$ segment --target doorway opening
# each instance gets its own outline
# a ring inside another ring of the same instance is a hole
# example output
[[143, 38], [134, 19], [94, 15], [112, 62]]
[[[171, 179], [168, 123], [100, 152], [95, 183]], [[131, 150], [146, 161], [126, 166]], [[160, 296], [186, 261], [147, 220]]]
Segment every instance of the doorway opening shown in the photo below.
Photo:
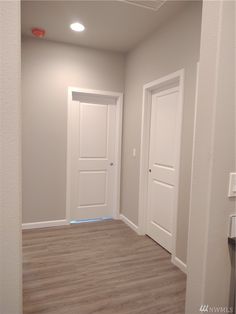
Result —
[[184, 78], [184, 68], [169, 75], [144, 85], [143, 92], [142, 130], [141, 147], [140, 175], [139, 198], [139, 234], [146, 234], [148, 235], [171, 253], [173, 263], [186, 272], [186, 267], [176, 257], [176, 236], [179, 186], [180, 153], [181, 145], [182, 116], [183, 100]]

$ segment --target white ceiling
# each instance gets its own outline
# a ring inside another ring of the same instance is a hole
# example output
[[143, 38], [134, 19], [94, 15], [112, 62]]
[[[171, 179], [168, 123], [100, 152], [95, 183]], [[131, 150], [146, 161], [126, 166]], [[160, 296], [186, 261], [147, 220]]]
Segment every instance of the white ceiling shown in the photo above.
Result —
[[[136, 45], [157, 28], [162, 22], [175, 14], [185, 6], [187, 1], [139, 0], [94, 0], [60, 1], [24, 0], [22, 3], [22, 34], [32, 36], [31, 31], [33, 27], [45, 28], [46, 32], [45, 39], [95, 48], [115, 51], [126, 52]], [[75, 21], [79, 21], [85, 25], [86, 29], [83, 33], [78, 33], [71, 31], [69, 25]]]

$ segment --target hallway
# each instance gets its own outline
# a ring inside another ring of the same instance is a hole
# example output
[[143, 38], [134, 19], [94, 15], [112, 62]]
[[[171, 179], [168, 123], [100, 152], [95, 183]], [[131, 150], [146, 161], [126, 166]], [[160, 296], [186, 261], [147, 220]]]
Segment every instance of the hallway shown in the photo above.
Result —
[[166, 313], [171, 314], [184, 314], [186, 276], [170, 262], [170, 254], [146, 236], [139, 236], [122, 222], [108, 221], [50, 228], [29, 230], [23, 230], [23, 282], [24, 314], [40, 313], [51, 314], [156, 314]]

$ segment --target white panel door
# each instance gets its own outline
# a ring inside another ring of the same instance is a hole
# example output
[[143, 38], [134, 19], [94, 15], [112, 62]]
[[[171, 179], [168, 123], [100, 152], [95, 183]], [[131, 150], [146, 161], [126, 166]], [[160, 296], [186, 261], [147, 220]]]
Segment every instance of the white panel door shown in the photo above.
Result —
[[172, 88], [152, 95], [151, 117], [150, 138], [149, 165], [148, 199], [147, 222], [147, 234], [167, 250], [170, 252], [172, 251], [172, 231], [174, 210], [176, 210], [176, 187], [177, 189], [176, 178], [177, 149], [180, 144], [180, 139], [178, 135], [179, 112], [180, 108], [179, 101], [179, 93], [178, 88]]
[[77, 109], [77, 125], [74, 125], [74, 132], [77, 132], [77, 136], [74, 137], [78, 140], [74, 143], [74, 156], [73, 161], [74, 167], [72, 175], [74, 179], [72, 187], [72, 199], [71, 220], [87, 219], [91, 219], [103, 217], [112, 217], [112, 212], [114, 204], [114, 170], [115, 148], [116, 105], [73, 102]]

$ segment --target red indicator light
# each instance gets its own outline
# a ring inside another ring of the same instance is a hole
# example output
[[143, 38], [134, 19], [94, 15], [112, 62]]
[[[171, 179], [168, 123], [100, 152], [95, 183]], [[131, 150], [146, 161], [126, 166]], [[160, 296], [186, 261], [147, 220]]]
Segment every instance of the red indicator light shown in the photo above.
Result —
[[37, 28], [33, 28], [32, 31], [32, 33], [35, 37], [42, 38], [45, 36], [45, 30], [43, 29]]

